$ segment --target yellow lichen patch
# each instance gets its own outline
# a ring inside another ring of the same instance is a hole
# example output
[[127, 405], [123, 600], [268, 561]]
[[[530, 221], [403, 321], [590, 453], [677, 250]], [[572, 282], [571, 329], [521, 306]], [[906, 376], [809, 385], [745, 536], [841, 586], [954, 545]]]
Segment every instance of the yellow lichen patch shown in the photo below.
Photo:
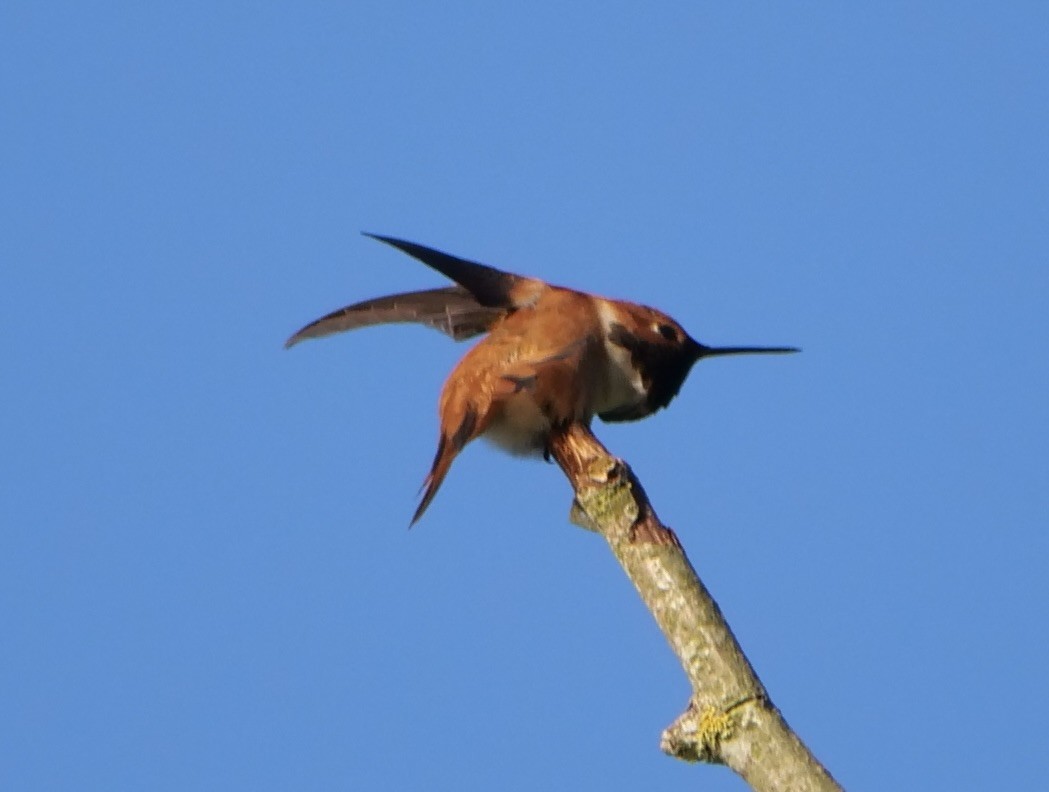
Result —
[[603, 525], [610, 521], [615, 521], [625, 515], [631, 525], [637, 516], [638, 510], [629, 485], [624, 482], [615, 482], [580, 493], [578, 499], [580, 504], [595, 521]]
[[725, 712], [720, 712], [708, 705], [699, 714], [697, 738], [707, 753], [713, 756], [719, 756], [721, 742], [732, 738], [733, 724], [731, 716]]

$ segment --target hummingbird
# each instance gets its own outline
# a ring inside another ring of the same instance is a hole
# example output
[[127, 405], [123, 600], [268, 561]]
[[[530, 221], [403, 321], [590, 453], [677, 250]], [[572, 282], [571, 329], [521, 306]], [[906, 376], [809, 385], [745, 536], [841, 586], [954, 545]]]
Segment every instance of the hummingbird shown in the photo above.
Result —
[[659, 310], [632, 302], [605, 298], [512, 273], [397, 238], [364, 233], [419, 260], [454, 282], [452, 286], [380, 297], [343, 307], [307, 324], [288, 339], [285, 346], [339, 332], [386, 323], [417, 323], [441, 331], [457, 341], [488, 334], [465, 354], [445, 381], [438, 402], [440, 425], [436, 454], [422, 487], [422, 497], [410, 523], [414, 525], [430, 505], [457, 455], [474, 439], [482, 437], [514, 455], [541, 454], [549, 460], [548, 440], [553, 432], [576, 422], [589, 426], [595, 415], [605, 422], [636, 421], [670, 405], [696, 361], [717, 356], [798, 352], [796, 347], [707, 346], [692, 338], [674, 319]]

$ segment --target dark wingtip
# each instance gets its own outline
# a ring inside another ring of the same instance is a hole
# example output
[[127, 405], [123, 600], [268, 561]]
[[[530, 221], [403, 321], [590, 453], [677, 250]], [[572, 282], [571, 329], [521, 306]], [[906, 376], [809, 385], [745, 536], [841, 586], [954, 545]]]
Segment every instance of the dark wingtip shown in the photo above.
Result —
[[323, 319], [317, 320], [308, 324], [297, 331], [284, 342], [283, 347], [286, 350], [314, 336], [310, 335], [308, 331], [317, 325]]
[[365, 231], [361, 231], [362, 235], [369, 238], [386, 244], [394, 247], [406, 253], [405, 246], [414, 246], [414, 244], [405, 240], [390, 236]]
[[[522, 281], [529, 280], [478, 262], [467, 260], [439, 250], [398, 238], [362, 231], [363, 235], [389, 245], [418, 260], [468, 290], [481, 306], [488, 308], [503, 308], [520, 307], [515, 303], [519, 296], [515, 291]], [[528, 294], [526, 300], [535, 296]]]

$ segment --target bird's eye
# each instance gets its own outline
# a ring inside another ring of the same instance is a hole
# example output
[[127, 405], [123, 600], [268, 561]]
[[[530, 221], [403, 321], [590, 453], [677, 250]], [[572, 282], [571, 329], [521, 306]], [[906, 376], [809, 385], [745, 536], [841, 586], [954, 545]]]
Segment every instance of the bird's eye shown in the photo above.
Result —
[[677, 333], [674, 327], [668, 324], [662, 323], [661, 324], [657, 324], [655, 328], [663, 338], [669, 341], [677, 341]]

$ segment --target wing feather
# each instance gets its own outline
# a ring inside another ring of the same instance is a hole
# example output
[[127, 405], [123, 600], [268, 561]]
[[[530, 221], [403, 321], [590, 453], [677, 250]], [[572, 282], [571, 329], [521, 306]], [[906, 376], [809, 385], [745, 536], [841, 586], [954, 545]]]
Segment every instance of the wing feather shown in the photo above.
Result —
[[507, 272], [477, 262], [471, 261], [425, 246], [392, 237], [364, 232], [364, 235], [389, 245], [413, 257], [464, 287], [474, 296], [480, 305], [491, 308], [519, 308], [533, 304], [537, 300], [544, 285], [541, 281]]
[[501, 318], [507, 313], [507, 309], [483, 306], [465, 287], [453, 286], [444, 288], [393, 295], [364, 301], [338, 309], [306, 325], [290, 337], [284, 346], [288, 348], [303, 340], [321, 337], [340, 332], [386, 323], [417, 323], [440, 331], [459, 341], [487, 332]]

